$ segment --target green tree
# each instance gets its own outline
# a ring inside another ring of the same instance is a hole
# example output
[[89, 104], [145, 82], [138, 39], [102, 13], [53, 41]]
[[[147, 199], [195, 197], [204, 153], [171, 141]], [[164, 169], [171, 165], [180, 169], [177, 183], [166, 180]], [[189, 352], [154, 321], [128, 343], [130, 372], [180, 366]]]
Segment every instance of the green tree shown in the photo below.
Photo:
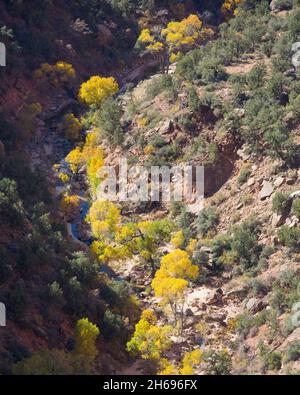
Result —
[[107, 97], [101, 104], [100, 109], [97, 113], [97, 117], [96, 124], [100, 127], [101, 131], [101, 135], [108, 140], [110, 144], [117, 145], [121, 144], [124, 137], [124, 133], [122, 128], [121, 121], [122, 112], [120, 107], [116, 100], [111, 97]]
[[280, 192], [277, 192], [274, 196], [272, 202], [272, 209], [278, 214], [282, 214], [286, 213], [290, 206], [289, 204], [288, 195], [284, 193]]
[[251, 218], [235, 228], [231, 244], [231, 248], [236, 254], [237, 261], [246, 269], [250, 268], [258, 263], [260, 252], [261, 254], [262, 247], [258, 244], [258, 240], [260, 232], [260, 225], [256, 220]]
[[198, 229], [202, 236], [206, 236], [209, 231], [214, 229], [217, 225], [219, 221], [219, 215], [216, 210], [216, 209], [212, 207], [207, 207], [209, 208], [204, 208], [199, 215], [198, 220]]

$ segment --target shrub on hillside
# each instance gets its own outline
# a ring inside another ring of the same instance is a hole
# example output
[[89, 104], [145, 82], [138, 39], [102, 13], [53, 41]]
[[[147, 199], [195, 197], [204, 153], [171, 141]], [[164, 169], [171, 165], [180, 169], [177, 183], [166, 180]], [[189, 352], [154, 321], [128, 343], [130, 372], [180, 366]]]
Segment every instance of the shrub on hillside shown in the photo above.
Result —
[[288, 194], [283, 193], [281, 192], [277, 192], [274, 196], [272, 202], [272, 210], [278, 214], [282, 215], [288, 212], [289, 206]]
[[219, 215], [216, 210], [216, 209], [212, 207], [207, 207], [209, 208], [204, 208], [199, 215], [198, 220], [198, 230], [201, 234], [202, 236], [206, 236], [209, 231], [215, 229], [219, 221]]
[[2, 221], [10, 225], [19, 225], [22, 223], [24, 216], [24, 210], [22, 201], [20, 199], [19, 194], [17, 189], [17, 185], [15, 181], [7, 178], [2, 178], [0, 181], [0, 214]]
[[249, 168], [245, 168], [240, 171], [237, 181], [237, 183], [239, 187], [243, 185], [249, 178], [251, 174], [251, 169]]
[[282, 226], [278, 231], [278, 235], [279, 239], [283, 245], [289, 248], [293, 251], [295, 251], [299, 250], [300, 246], [300, 229], [298, 228], [290, 228], [286, 226]]
[[294, 200], [292, 204], [292, 211], [291, 211], [293, 215], [295, 215], [299, 220], [300, 218], [300, 198], [298, 198]]
[[236, 226], [234, 229], [231, 245], [232, 250], [236, 253], [236, 258], [239, 263], [245, 268], [243, 269], [248, 269], [258, 263], [260, 254], [263, 248], [258, 244], [258, 240], [260, 232], [260, 224], [256, 220], [251, 218], [239, 226]]
[[286, 363], [293, 361], [295, 361], [300, 360], [300, 341], [298, 340], [296, 340], [288, 344], [288, 346], [285, 352], [285, 356], [284, 359]]
[[198, 110], [200, 106], [201, 102], [199, 98], [198, 94], [196, 90], [193, 86], [191, 86], [188, 91], [188, 106], [193, 112], [198, 111]]
[[103, 335], [106, 339], [111, 339], [114, 337], [124, 335], [124, 323], [121, 316], [117, 314], [115, 314], [109, 310], [106, 310], [104, 315], [103, 322], [101, 327], [101, 331]]
[[51, 65], [47, 63], [43, 63], [38, 70], [35, 71], [35, 76], [37, 80], [43, 83], [49, 83], [56, 87], [64, 86], [68, 87], [72, 86], [76, 78], [76, 74], [75, 70], [71, 64], [62, 61], [58, 61], [55, 65]]
[[229, 235], [225, 234], [226, 235], [220, 235], [213, 239], [212, 244], [212, 257], [213, 269], [216, 270], [224, 270], [226, 265], [234, 263], [236, 260], [235, 253], [232, 251], [231, 246], [231, 238]]
[[232, 361], [229, 352], [225, 349], [220, 351], [213, 350], [209, 350], [204, 353], [203, 358], [203, 359], [206, 364], [206, 368], [207, 374], [212, 375], [229, 375], [232, 367]]
[[161, 75], [155, 78], [148, 84], [147, 89], [147, 97], [151, 100], [155, 98], [158, 95], [163, 92], [172, 93], [174, 90], [173, 80], [172, 76], [167, 74], [168, 75]]
[[97, 126], [99, 126], [101, 130], [103, 137], [107, 139], [110, 144], [116, 145], [121, 144], [124, 138], [124, 135], [121, 123], [122, 112], [120, 107], [116, 100], [111, 97], [107, 97], [109, 98], [104, 99], [96, 116], [96, 120]]

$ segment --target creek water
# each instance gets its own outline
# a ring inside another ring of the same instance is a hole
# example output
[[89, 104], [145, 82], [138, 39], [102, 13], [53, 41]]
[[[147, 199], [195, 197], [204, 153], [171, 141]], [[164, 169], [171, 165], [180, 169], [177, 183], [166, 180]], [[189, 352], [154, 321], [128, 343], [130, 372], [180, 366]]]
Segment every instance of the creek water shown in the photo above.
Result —
[[[89, 247], [94, 239], [91, 237], [85, 240], [84, 240], [80, 238], [80, 234], [77, 223], [72, 223], [70, 224], [70, 228], [71, 234], [73, 239], [85, 244]], [[80, 198], [80, 203], [79, 207], [80, 213], [80, 220], [81, 222], [85, 221], [85, 219], [89, 209], [89, 204], [88, 200], [83, 197], [85, 193], [81, 190], [79, 194]], [[102, 264], [100, 269], [100, 273], [104, 273], [108, 275], [110, 278], [115, 280], [116, 281], [122, 281], [122, 278], [117, 275], [108, 265], [104, 264]]]

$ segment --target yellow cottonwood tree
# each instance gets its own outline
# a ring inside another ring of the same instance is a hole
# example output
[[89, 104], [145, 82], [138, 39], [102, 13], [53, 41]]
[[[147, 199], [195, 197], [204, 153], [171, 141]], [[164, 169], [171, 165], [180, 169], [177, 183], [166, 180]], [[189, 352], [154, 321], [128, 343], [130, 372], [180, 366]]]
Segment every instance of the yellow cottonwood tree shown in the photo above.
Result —
[[168, 220], [159, 220], [157, 221], [144, 221], [136, 223], [128, 223], [119, 228], [116, 235], [116, 241], [118, 245], [123, 246], [122, 250], [125, 254], [125, 256], [131, 255], [138, 255], [142, 257], [147, 264], [149, 264], [154, 274], [155, 267], [154, 262], [154, 257], [157, 253], [157, 249], [161, 243], [169, 239], [172, 230], [174, 226], [173, 223]]
[[76, 147], [71, 151], [69, 153], [66, 157], [65, 160], [70, 166], [73, 173], [76, 173], [81, 165], [85, 162], [84, 161], [80, 147]]
[[202, 22], [197, 15], [191, 14], [190, 16], [179, 21], [172, 21], [158, 34], [152, 33], [148, 28], [142, 30], [138, 38], [137, 43], [138, 47], [142, 48], [151, 52], [155, 53], [155, 55], [160, 57], [161, 62], [167, 63], [168, 61], [173, 62], [179, 59], [182, 54], [200, 43], [208, 37], [214, 34], [211, 29], [203, 28]]
[[94, 105], [98, 107], [105, 98], [114, 94], [119, 91], [119, 87], [117, 81], [112, 77], [107, 78], [98, 76], [93, 76], [87, 81], [82, 84], [79, 91], [79, 98], [85, 103], [90, 106]]
[[168, 49], [164, 42], [163, 41], [162, 37], [157, 38], [149, 31], [151, 30], [147, 28], [142, 30], [138, 38], [136, 45], [138, 49], [142, 49], [150, 52], [155, 55], [155, 57], [160, 60], [159, 61], [163, 69], [167, 61], [168, 55]]
[[85, 143], [82, 149], [78, 146], [74, 149], [66, 156], [65, 160], [70, 166], [73, 173], [77, 173], [80, 167], [86, 164], [87, 170], [87, 174], [90, 185], [93, 193], [95, 194], [97, 187], [101, 181], [97, 176], [98, 172], [104, 165], [103, 151], [101, 147], [97, 145], [97, 137], [96, 133], [92, 132], [88, 133], [86, 138]]
[[178, 249], [164, 256], [161, 260], [161, 264], [160, 268], [156, 273], [151, 285], [154, 291], [156, 297], [160, 298], [160, 304], [164, 307], [169, 307], [174, 319], [174, 326], [176, 327], [179, 321], [181, 331], [183, 330], [184, 312], [184, 306], [186, 297], [186, 293], [188, 285], [188, 280], [193, 280], [197, 278], [199, 270], [197, 266], [192, 264], [187, 252], [179, 249]]
[[200, 34], [202, 26], [202, 22], [197, 15], [193, 15], [193, 14], [179, 22], [169, 22], [166, 28], [161, 31], [161, 35], [166, 38], [165, 39], [170, 48], [171, 52], [174, 52], [175, 48], [177, 50], [185, 46], [191, 47], [201, 38]]
[[87, 176], [93, 193], [95, 194], [98, 186], [101, 181], [98, 177], [98, 172], [104, 165], [103, 152], [101, 148], [102, 147], [96, 147], [92, 152], [90, 157], [88, 158], [87, 163]]
[[172, 328], [169, 326], [157, 326], [157, 318], [153, 311], [149, 310], [145, 310], [142, 314], [140, 321], [136, 325], [134, 334], [131, 340], [127, 344], [127, 350], [134, 355], [140, 354], [143, 359], [150, 359], [159, 360], [163, 352], [167, 351], [171, 345], [170, 336], [172, 332]]
[[155, 277], [159, 279], [162, 278], [169, 278], [167, 277], [175, 278], [179, 278], [189, 280], [195, 280], [199, 273], [199, 268], [195, 265], [193, 265], [186, 251], [181, 250], [177, 249], [162, 257], [161, 262], [160, 269], [156, 273]]
[[114, 203], [107, 200], [96, 200], [92, 205], [89, 210], [86, 220], [90, 222], [91, 224], [92, 231], [95, 237], [100, 240], [109, 239], [113, 238], [120, 220], [120, 211], [118, 207]]
[[109, 262], [111, 260], [121, 260], [135, 256], [139, 256], [145, 261], [146, 265], [149, 265], [154, 273], [155, 267], [155, 256], [157, 253], [158, 248], [163, 242], [168, 240], [174, 225], [169, 220], [160, 220], [158, 221], [144, 221], [135, 223], [131, 222], [116, 226], [115, 231], [112, 235], [114, 236], [111, 240], [113, 244], [106, 244], [109, 242], [108, 238], [104, 239], [100, 239], [93, 243], [93, 250], [101, 261]]
[[152, 282], [152, 286], [156, 297], [160, 299], [160, 304], [164, 307], [169, 307], [173, 316], [174, 320], [174, 325], [176, 328], [179, 320], [180, 322], [181, 332], [183, 325], [183, 310], [185, 302], [186, 297], [186, 293], [188, 285], [188, 281], [183, 279], [167, 277], [165, 278], [158, 278], [156, 276]]
[[85, 370], [90, 370], [91, 366], [98, 354], [98, 351], [96, 345], [96, 340], [100, 333], [99, 328], [94, 324], [89, 321], [88, 318], [83, 318], [78, 320], [75, 331], [75, 342], [74, 357], [80, 363], [84, 366]]

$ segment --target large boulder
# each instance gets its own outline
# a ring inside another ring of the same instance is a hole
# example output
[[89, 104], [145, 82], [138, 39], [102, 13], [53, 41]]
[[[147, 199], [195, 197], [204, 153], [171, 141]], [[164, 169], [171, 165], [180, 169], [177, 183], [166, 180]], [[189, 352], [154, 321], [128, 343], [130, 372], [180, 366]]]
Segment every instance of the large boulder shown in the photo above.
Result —
[[300, 197], [300, 190], [298, 190], [294, 192], [289, 195], [289, 199], [290, 199], [292, 200]]
[[262, 300], [254, 298], [250, 298], [246, 304], [246, 309], [252, 313], [255, 314], [260, 311], [263, 310], [266, 306], [265, 302]]
[[278, 177], [277, 177], [273, 184], [274, 186], [274, 187], [278, 188], [279, 187], [284, 183], [285, 179], [284, 177], [280, 176]]
[[267, 181], [264, 181], [263, 184], [260, 194], [260, 199], [263, 200], [271, 196], [274, 190], [274, 189], [271, 183]]

